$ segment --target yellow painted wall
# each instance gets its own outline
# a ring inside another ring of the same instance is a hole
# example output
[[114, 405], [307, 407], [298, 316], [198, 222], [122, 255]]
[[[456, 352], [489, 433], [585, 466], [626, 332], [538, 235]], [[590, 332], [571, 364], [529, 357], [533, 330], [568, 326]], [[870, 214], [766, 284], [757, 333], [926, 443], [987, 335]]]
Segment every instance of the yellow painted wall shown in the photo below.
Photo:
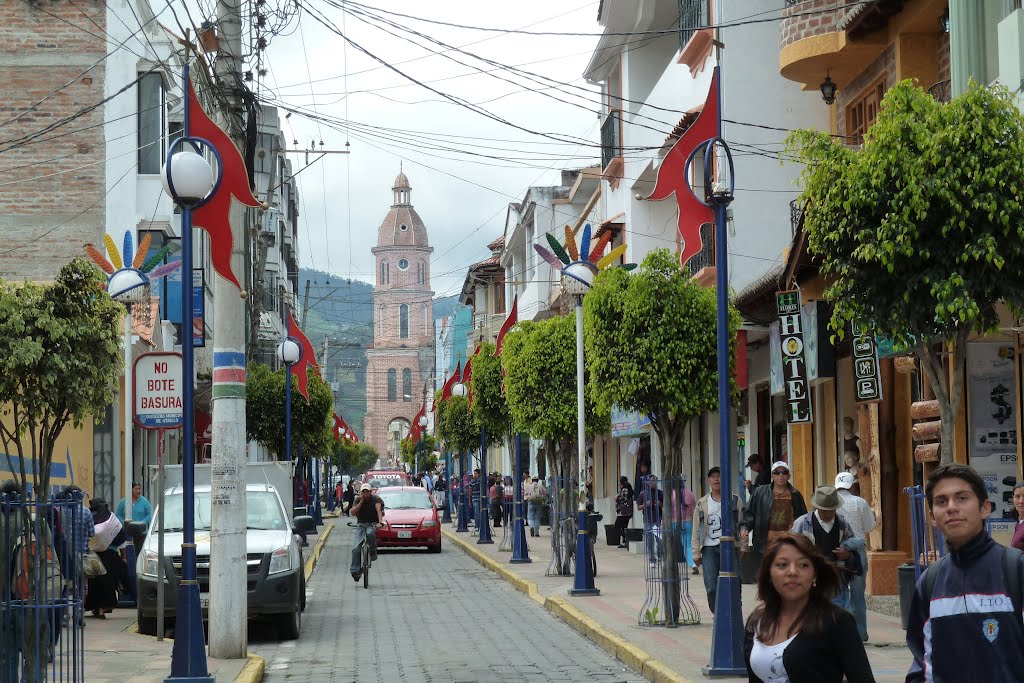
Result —
[[[69, 425], [57, 439], [51, 465], [50, 492], [54, 493], [73, 483], [90, 493], [93, 486], [93, 422], [87, 419], [80, 429], [76, 429]], [[13, 475], [8, 460], [0, 445], [0, 480], [12, 479], [20, 479], [20, 475]], [[15, 459], [14, 470], [20, 470], [19, 463]], [[10, 425], [10, 419], [5, 415], [4, 424]], [[28, 483], [31, 488], [32, 475], [28, 474]], [[29, 455], [26, 441], [26, 458]], [[26, 471], [31, 471], [26, 463]]]

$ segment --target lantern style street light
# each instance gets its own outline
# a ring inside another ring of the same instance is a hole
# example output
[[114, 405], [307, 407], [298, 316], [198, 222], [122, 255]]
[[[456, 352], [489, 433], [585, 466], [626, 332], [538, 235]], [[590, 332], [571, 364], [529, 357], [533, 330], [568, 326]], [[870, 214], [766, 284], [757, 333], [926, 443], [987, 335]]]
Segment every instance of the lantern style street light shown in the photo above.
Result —
[[[170, 680], [214, 681], [208, 674], [200, 600], [200, 593], [196, 570], [194, 471], [195, 426], [194, 421], [194, 348], [190, 333], [182, 338], [182, 392], [183, 406], [182, 459], [183, 511], [182, 528], [182, 572], [177, 601], [175, 639], [173, 648]], [[220, 186], [220, 158], [216, 149], [205, 140], [191, 137], [189, 107], [185, 106], [181, 136], [171, 144], [161, 174], [164, 190], [181, 210], [181, 268], [182, 276], [181, 299], [181, 321], [190, 320], [193, 312], [193, 287], [184, 279], [192, 276], [193, 263], [192, 211], [208, 202]], [[198, 152], [205, 148], [217, 159], [217, 173], [206, 158]], [[184, 90], [190, 88], [189, 67], [186, 59], [183, 76]]]

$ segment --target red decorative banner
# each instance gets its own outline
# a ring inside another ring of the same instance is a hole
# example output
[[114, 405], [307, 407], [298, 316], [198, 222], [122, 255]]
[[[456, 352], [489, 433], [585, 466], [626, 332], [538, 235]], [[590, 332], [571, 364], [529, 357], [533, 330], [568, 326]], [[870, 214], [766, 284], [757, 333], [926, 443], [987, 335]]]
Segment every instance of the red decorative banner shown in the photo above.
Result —
[[318, 368], [315, 352], [309, 340], [295, 321], [293, 314], [289, 311], [288, 330], [288, 335], [298, 341], [302, 351], [299, 361], [291, 366], [291, 372], [295, 375], [298, 385], [298, 391], [309, 401], [308, 387], [308, 369], [310, 365], [316, 372]]

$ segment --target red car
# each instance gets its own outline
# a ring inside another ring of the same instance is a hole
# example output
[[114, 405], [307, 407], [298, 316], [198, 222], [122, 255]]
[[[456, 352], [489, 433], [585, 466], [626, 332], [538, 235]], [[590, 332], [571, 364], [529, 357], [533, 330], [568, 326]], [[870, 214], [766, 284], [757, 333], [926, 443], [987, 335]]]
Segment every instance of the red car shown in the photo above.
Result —
[[441, 552], [441, 525], [436, 506], [430, 493], [424, 488], [412, 486], [394, 486], [382, 488], [375, 493], [384, 501], [385, 526], [377, 530], [378, 547], [426, 547], [432, 552]]

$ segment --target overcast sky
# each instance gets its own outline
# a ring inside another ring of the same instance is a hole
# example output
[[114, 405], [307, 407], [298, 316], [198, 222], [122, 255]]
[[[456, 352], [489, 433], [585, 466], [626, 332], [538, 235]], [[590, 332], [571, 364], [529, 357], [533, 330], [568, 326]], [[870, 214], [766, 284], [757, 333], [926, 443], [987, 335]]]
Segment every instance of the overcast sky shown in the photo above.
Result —
[[[303, 147], [323, 141], [325, 149], [340, 150], [350, 141], [351, 156], [331, 155], [305, 169], [305, 155], [290, 155], [300, 184], [300, 264], [373, 282], [373, 248], [379, 225], [391, 206], [393, 182], [401, 164], [412, 185], [412, 203], [426, 224], [433, 249], [432, 286], [438, 297], [459, 292], [468, 265], [489, 255], [485, 245], [502, 233], [507, 204], [521, 198], [528, 186], [556, 184], [562, 168], [576, 168], [596, 162], [600, 155], [596, 91], [580, 78], [597, 39], [592, 36], [539, 37], [459, 29], [383, 13], [387, 10], [439, 21], [489, 28], [526, 28], [541, 31], [598, 33], [597, 0], [522, 0], [512, 3], [447, 0], [423, 2], [373, 0], [374, 12], [444, 43], [462, 48], [486, 59], [587, 88], [569, 105], [565, 88], [544, 90], [503, 69], [484, 75], [473, 71], [497, 68], [457, 52], [446, 53], [469, 67], [431, 53], [412, 40], [424, 41], [395, 26], [384, 27], [396, 37], [352, 13], [343, 14], [324, 0], [307, 1], [348, 38], [409, 76], [446, 94], [480, 106], [509, 123], [500, 123], [456, 104], [378, 63], [306, 14], [292, 34], [273, 37], [268, 53], [270, 66], [261, 94], [352, 125], [349, 133], [294, 113], [285, 123], [285, 134]], [[509, 124], [566, 138], [586, 138], [591, 145], [565, 144], [521, 131]], [[427, 143], [498, 158], [474, 157], [452, 151], [423, 148]], [[446, 48], [430, 43], [437, 52]]]

